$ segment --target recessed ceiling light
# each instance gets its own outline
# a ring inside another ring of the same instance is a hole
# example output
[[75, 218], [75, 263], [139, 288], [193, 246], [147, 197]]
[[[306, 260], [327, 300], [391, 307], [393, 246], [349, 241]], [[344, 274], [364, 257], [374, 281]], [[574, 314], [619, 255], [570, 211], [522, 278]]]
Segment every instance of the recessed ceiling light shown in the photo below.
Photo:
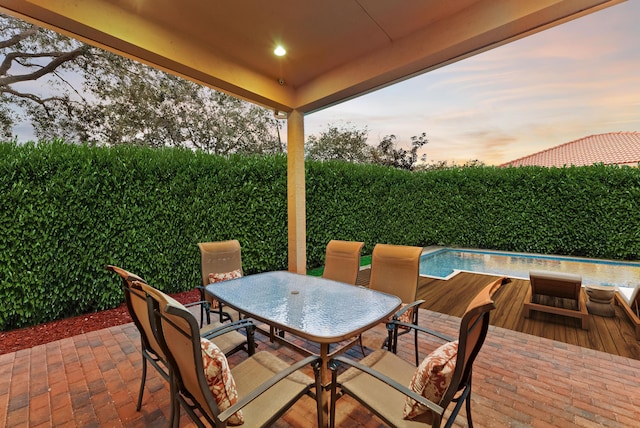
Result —
[[281, 46], [279, 45], [275, 48], [274, 53], [277, 56], [283, 56], [286, 54], [286, 50]]

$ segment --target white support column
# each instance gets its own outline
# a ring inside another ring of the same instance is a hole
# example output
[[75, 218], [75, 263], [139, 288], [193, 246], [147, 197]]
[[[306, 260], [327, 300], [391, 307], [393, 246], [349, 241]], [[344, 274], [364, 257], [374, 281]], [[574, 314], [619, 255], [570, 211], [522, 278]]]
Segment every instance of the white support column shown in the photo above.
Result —
[[289, 114], [287, 124], [288, 136], [287, 141], [288, 147], [287, 151], [288, 163], [287, 171], [288, 215], [288, 271], [306, 275], [306, 207], [305, 184], [304, 141], [304, 116], [301, 112], [294, 110]]

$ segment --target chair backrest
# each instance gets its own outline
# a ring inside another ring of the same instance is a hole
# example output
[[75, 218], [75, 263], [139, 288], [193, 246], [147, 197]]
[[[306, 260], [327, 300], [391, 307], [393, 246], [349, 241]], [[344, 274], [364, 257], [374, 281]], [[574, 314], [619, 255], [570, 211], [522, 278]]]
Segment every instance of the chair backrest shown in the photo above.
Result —
[[326, 249], [325, 264], [322, 276], [324, 278], [355, 285], [360, 267], [360, 257], [362, 248], [365, 244], [362, 242], [335, 240], [331, 240], [327, 245]]
[[626, 303], [632, 311], [636, 313], [636, 315], [640, 316], [640, 284], [638, 284], [634, 287], [615, 287], [618, 293]]
[[580, 296], [582, 280], [581, 276], [577, 275], [559, 272], [537, 271], [530, 271], [530, 275], [531, 291], [533, 295], [544, 295], [575, 300], [578, 301]]
[[635, 310], [636, 314], [640, 314], [640, 309], [639, 311], [640, 303], [640, 285], [636, 285], [634, 288], [629, 300], [629, 306]]
[[461, 320], [458, 341], [458, 351], [455, 370], [452, 376], [451, 384], [445, 393], [440, 404], [442, 406], [446, 408], [457, 392], [469, 383], [471, 376], [473, 364], [486, 338], [489, 324], [489, 313], [496, 307], [493, 300], [494, 295], [502, 285], [509, 282], [509, 278], [503, 277], [493, 281], [477, 294], [468, 306]]
[[419, 276], [419, 271], [420, 257], [422, 253], [422, 248], [418, 247], [384, 244], [376, 244], [372, 254], [372, 262], [369, 288], [398, 296], [404, 303], [409, 303], [415, 301]]
[[631, 294], [629, 306], [635, 313], [636, 315], [640, 317], [640, 286], [636, 284], [636, 286]]
[[630, 307], [640, 304], [640, 284], [633, 287], [617, 287], [618, 291], [625, 301]]
[[187, 392], [197, 403], [201, 410], [205, 411], [211, 418], [217, 417], [218, 411], [215, 399], [210, 391], [205, 378], [198, 322], [190, 311], [174, 299], [157, 289], [147, 284], [138, 283], [148, 297], [148, 302], [155, 317], [153, 326], [156, 337], [166, 354], [180, 392]]
[[140, 286], [134, 284], [135, 282], [140, 283], [146, 283], [146, 281], [137, 275], [116, 266], [109, 265], [105, 268], [116, 273], [122, 278], [122, 286], [125, 297], [125, 301], [130, 314], [141, 335], [142, 345], [146, 351], [150, 351], [165, 362], [166, 358], [162, 349], [155, 337], [152, 328], [151, 316], [149, 311], [145, 293], [142, 290]]
[[224, 273], [236, 270], [242, 271], [241, 246], [238, 240], [228, 240], [224, 241], [198, 243], [201, 255], [201, 267], [202, 285], [205, 286], [209, 284], [209, 273]]

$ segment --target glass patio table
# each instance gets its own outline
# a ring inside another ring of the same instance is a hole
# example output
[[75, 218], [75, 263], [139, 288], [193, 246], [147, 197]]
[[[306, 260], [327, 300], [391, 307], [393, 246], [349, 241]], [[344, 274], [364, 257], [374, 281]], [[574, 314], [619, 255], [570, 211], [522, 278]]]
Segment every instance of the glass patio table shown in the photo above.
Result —
[[[247, 316], [262, 322], [271, 327], [268, 332], [258, 326], [258, 330], [268, 335], [273, 340], [292, 347], [305, 355], [318, 355], [275, 333], [274, 329], [289, 333], [319, 345], [322, 362], [320, 370], [323, 384], [329, 382], [328, 362], [334, 355], [343, 352], [357, 342], [359, 334], [386, 320], [401, 307], [401, 301], [398, 297], [359, 286], [355, 286], [326, 279], [283, 271], [278, 271], [252, 275], [208, 285], [205, 291], [224, 304]], [[329, 353], [329, 345], [351, 339], [351, 340]]]

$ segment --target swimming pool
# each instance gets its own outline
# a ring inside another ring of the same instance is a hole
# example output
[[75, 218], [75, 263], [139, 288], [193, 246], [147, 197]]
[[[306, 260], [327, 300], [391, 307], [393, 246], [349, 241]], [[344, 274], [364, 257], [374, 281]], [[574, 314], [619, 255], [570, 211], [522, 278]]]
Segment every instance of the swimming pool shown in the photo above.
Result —
[[448, 279], [461, 271], [508, 276], [515, 278], [529, 279], [529, 270], [540, 270], [564, 272], [582, 275], [583, 285], [601, 285], [627, 287], [633, 287], [640, 282], [640, 262], [630, 262], [543, 255], [483, 250], [443, 248], [429, 251], [422, 255], [420, 263], [420, 275], [442, 279]]

